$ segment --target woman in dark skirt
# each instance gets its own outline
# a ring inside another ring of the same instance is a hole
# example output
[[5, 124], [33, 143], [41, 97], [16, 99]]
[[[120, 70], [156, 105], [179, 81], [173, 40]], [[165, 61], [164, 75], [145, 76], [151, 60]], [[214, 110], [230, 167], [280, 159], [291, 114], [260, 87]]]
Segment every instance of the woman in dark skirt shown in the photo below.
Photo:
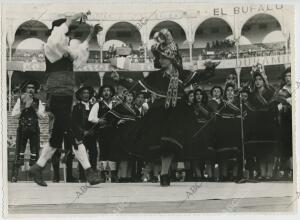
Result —
[[[241, 116], [240, 111], [239, 104], [235, 95], [235, 86], [232, 84], [227, 84], [224, 93], [224, 105], [222, 109], [220, 109], [216, 116], [216, 145], [217, 159], [220, 166], [221, 174], [221, 180], [237, 180], [238, 176], [238, 161], [240, 157], [241, 145]], [[233, 175], [229, 176], [229, 166], [232, 165], [232, 174]]]
[[269, 85], [266, 75], [262, 67], [258, 68], [254, 68], [252, 72], [252, 91], [249, 97], [249, 102], [254, 109], [254, 112], [248, 109], [247, 116], [247, 124], [245, 136], [245, 145], [246, 155], [256, 157], [259, 163], [260, 167], [260, 175], [259, 179], [271, 179], [273, 172], [274, 160], [274, 156], [276, 152], [276, 148], [278, 143], [277, 138], [278, 133], [277, 120], [277, 113], [276, 106], [274, 100], [274, 96], [275, 92], [273, 88]]
[[215, 153], [212, 140], [213, 124], [214, 123], [211, 117], [211, 113], [207, 110], [207, 106], [208, 98], [206, 92], [203, 90], [198, 88], [194, 92], [195, 99], [194, 112], [196, 116], [197, 124], [197, 131], [192, 141], [191, 155], [193, 155], [193, 166], [196, 176], [196, 180], [204, 179], [204, 171], [206, 170], [209, 180], [212, 179], [213, 172], [212, 169], [213, 162], [215, 161]]
[[[256, 119], [250, 117], [254, 115], [253, 114], [247, 115], [250, 111], [254, 112], [254, 108], [249, 101], [249, 97], [251, 93], [250, 90], [251, 89], [247, 86], [243, 87], [241, 91], [240, 90], [243, 105], [243, 109], [245, 113], [244, 121], [243, 125], [244, 129], [244, 137], [247, 137], [247, 133], [250, 127], [248, 124], [249, 122], [251, 125], [251, 121]], [[255, 179], [254, 171], [258, 171], [259, 169], [257, 166], [256, 158], [255, 158], [253, 154], [248, 154], [246, 151], [245, 158], [246, 162], [245, 167], [249, 172], [249, 178], [251, 179]]]
[[159, 57], [158, 59], [161, 70], [152, 72], [145, 78], [138, 82], [150, 93], [155, 94], [156, 98], [148, 112], [142, 119], [137, 122], [136, 131], [133, 136], [135, 140], [132, 144], [131, 154], [146, 160], [151, 160], [160, 158], [162, 162], [161, 174], [160, 179], [161, 186], [169, 186], [170, 182], [169, 169], [174, 157], [179, 156], [187, 144], [193, 134], [190, 131], [190, 121], [185, 117], [187, 110], [187, 106], [180, 100], [184, 93], [183, 87], [192, 79], [193, 74], [189, 71], [183, 71], [182, 66], [181, 59], [178, 58], [178, 51], [175, 49], [173, 41], [170, 34], [167, 35], [168, 42], [173, 42], [170, 47], [166, 45], [162, 48], [158, 46], [155, 52]]
[[[191, 181], [193, 180], [193, 170], [191, 166], [191, 160], [198, 157], [195, 154], [195, 148], [191, 145], [193, 145], [192, 141], [192, 137], [190, 142], [189, 142], [184, 146], [183, 151], [175, 158], [180, 162], [176, 163], [175, 160], [171, 169], [171, 177], [178, 180]], [[184, 96], [183, 97], [183, 108], [185, 108], [184, 112], [185, 112], [184, 116], [180, 117], [184, 117], [186, 121], [190, 122], [189, 126], [187, 127], [186, 128], [186, 132], [190, 133], [191, 135], [195, 132], [197, 128], [197, 124], [195, 115], [194, 110], [194, 103], [195, 99], [193, 90], [188, 90]], [[172, 172], [172, 171], [176, 171], [177, 172]], [[181, 162], [184, 161], [184, 163]]]
[[128, 149], [131, 148], [127, 145], [132, 141], [128, 141], [131, 137], [129, 133], [131, 129], [134, 125], [137, 119], [138, 115], [136, 111], [133, 107], [133, 93], [126, 90], [124, 93], [124, 101], [113, 108], [107, 114], [106, 118], [113, 126], [115, 130], [113, 137], [111, 141], [111, 145], [112, 149], [111, 148], [109, 159], [112, 161], [119, 161], [119, 168], [118, 173], [119, 181], [125, 181], [131, 179], [131, 169], [130, 158], [128, 154]]
[[280, 140], [280, 151], [279, 149], [281, 160], [281, 166], [285, 172], [284, 173], [284, 179], [292, 180], [292, 115], [291, 82], [291, 69], [289, 66], [281, 75], [282, 83], [280, 88], [276, 96], [277, 103], [277, 107], [279, 111], [279, 116], [280, 136], [279, 134]]

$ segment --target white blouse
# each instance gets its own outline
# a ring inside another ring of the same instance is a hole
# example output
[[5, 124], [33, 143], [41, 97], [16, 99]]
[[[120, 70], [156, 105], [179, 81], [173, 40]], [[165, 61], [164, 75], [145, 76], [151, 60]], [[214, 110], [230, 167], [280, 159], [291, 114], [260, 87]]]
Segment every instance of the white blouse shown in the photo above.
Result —
[[68, 26], [64, 23], [57, 27], [54, 27], [52, 32], [50, 36], [48, 38], [47, 42], [44, 46], [45, 55], [52, 64], [62, 58], [64, 54], [69, 53], [73, 59], [73, 64], [74, 68], [78, 68], [88, 61], [89, 54], [88, 45], [88, 41], [84, 41], [84, 42], [76, 45], [70, 46], [69, 43], [69, 37], [65, 35], [68, 31], [69, 30]]
[[[19, 118], [21, 114], [21, 102], [20, 98], [18, 98], [16, 103], [13, 108], [11, 115], [16, 118]], [[39, 119], [42, 119], [46, 117], [45, 108], [45, 107], [41, 101], [40, 99], [39, 102], [39, 106], [37, 112], [36, 112]]]
[[[96, 124], [99, 123], [98, 113], [99, 109], [99, 104], [98, 102], [94, 104], [91, 110], [89, 115], [88, 120], [89, 121]], [[112, 109], [112, 102], [108, 103], [104, 102], [109, 108], [110, 109]]]

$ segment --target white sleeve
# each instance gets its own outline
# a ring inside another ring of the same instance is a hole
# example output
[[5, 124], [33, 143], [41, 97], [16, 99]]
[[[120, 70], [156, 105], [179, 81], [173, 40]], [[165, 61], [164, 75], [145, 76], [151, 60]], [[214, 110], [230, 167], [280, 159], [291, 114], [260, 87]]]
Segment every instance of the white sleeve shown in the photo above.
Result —
[[89, 57], [89, 52], [88, 41], [84, 41], [84, 42], [80, 44], [76, 47], [77, 48], [69, 47], [69, 52], [73, 59], [74, 60], [73, 63], [74, 68], [78, 68], [87, 63], [87, 61]]
[[64, 23], [58, 27], [54, 27], [54, 28], [51, 34], [48, 38], [47, 42], [44, 47], [45, 54], [48, 59], [51, 63], [53, 63], [62, 58], [65, 53], [69, 51], [68, 50], [69, 38], [65, 35], [68, 31], [69, 30], [68, 26]]
[[45, 118], [46, 117], [45, 108], [45, 107], [41, 101], [39, 99], [39, 105], [37, 113], [38, 118], [41, 119]]
[[98, 115], [99, 107], [99, 103], [95, 103], [92, 108], [89, 115], [88, 120], [89, 121], [93, 123], [98, 123], [99, 121]]
[[12, 113], [11, 113], [13, 117], [19, 117], [21, 113], [21, 103], [20, 98], [18, 98], [16, 103], [13, 108]]

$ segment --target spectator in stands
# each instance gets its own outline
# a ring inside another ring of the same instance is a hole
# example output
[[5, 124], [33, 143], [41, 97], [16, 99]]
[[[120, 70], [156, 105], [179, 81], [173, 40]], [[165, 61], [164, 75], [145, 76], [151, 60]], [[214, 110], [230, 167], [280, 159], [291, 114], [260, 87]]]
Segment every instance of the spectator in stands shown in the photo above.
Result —
[[37, 160], [39, 155], [40, 145], [40, 136], [39, 119], [45, 118], [45, 110], [44, 106], [40, 100], [35, 97], [36, 92], [39, 88], [39, 83], [34, 81], [30, 81], [24, 83], [21, 87], [21, 89], [24, 93], [18, 98], [16, 103], [12, 111], [12, 116], [19, 119], [19, 125], [17, 129], [16, 145], [15, 160], [14, 162], [11, 182], [17, 182], [19, 169], [24, 163], [24, 156], [28, 139], [30, 142], [30, 156], [29, 165], [32, 166]]

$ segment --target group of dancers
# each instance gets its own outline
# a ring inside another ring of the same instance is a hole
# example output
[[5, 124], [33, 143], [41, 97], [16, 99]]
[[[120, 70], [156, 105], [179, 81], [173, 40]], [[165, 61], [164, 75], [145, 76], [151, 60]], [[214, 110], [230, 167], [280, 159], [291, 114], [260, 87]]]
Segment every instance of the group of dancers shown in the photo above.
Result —
[[[281, 158], [286, 170], [292, 170], [291, 161], [292, 151], [291, 102], [291, 71], [289, 67], [282, 75], [282, 86], [277, 92], [268, 82], [266, 74], [262, 65], [257, 65], [252, 68], [252, 80], [242, 89], [238, 88], [235, 74], [230, 74], [224, 86], [214, 86], [210, 91], [210, 99], [203, 88], [190, 85], [197, 76], [210, 76], [217, 64], [209, 64], [205, 70], [198, 72], [191, 72], [183, 69], [181, 56], [171, 34], [166, 28], [153, 35], [156, 42], [152, 47], [155, 67], [160, 70], [153, 71], [137, 82], [123, 79], [117, 74], [112, 75], [117, 84], [116, 88], [109, 85], [102, 86], [99, 90], [96, 103], [91, 104], [90, 99], [95, 100], [93, 87], [83, 86], [76, 92], [77, 104], [72, 108], [73, 99], [74, 79], [73, 66], [79, 66], [85, 63], [88, 57], [88, 41], [102, 29], [98, 24], [94, 26], [86, 40], [78, 45], [69, 45], [71, 31], [74, 27], [74, 21], [88, 17], [85, 13], [79, 13], [67, 18], [54, 21], [44, 48], [46, 60], [46, 71], [48, 78], [46, 84], [48, 110], [54, 118], [51, 128], [49, 144], [43, 148], [35, 164], [31, 166], [29, 173], [38, 185], [47, 186], [43, 178], [42, 172], [48, 160], [55, 158], [62, 146], [63, 139], [70, 145], [67, 155], [74, 153], [80, 164], [80, 179], [94, 185], [105, 181], [104, 176], [97, 173], [98, 143], [100, 160], [107, 162], [116, 181], [121, 181], [131, 176], [133, 168], [138, 175], [140, 170], [159, 165], [159, 181], [161, 186], [169, 186], [171, 181], [171, 168], [175, 161], [184, 161], [191, 180], [209, 179], [234, 180], [241, 178], [241, 165], [245, 163], [251, 178], [255, 178], [254, 170], [258, 171], [260, 180], [270, 179], [274, 173], [275, 158]], [[21, 116], [26, 109], [33, 108], [38, 113], [38, 108], [27, 105], [20, 108]], [[216, 166], [221, 173], [216, 174]]]

